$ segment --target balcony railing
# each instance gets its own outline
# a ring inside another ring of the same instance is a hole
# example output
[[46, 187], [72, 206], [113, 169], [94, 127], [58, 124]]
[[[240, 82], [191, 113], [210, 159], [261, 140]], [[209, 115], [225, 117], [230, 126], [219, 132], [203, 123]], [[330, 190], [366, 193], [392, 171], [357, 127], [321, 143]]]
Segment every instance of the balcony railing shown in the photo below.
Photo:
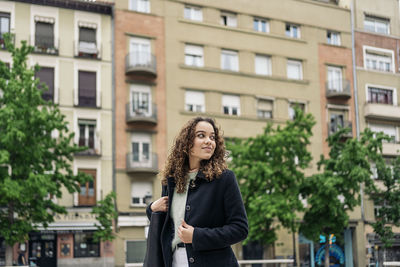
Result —
[[328, 123], [329, 136], [332, 135], [338, 131], [342, 128], [350, 128], [350, 132], [347, 133], [343, 136], [346, 137], [351, 137], [353, 136], [352, 131], [352, 122], [350, 121], [344, 121], [343, 124], [337, 123]]
[[138, 106], [133, 103], [127, 103], [126, 106], [126, 121], [127, 123], [132, 122], [147, 122], [156, 124], [157, 122], [157, 108], [156, 104], [150, 104], [150, 107], [144, 107]]
[[395, 142], [385, 143], [382, 144], [382, 154], [388, 156], [400, 156], [400, 142], [396, 141]]
[[96, 96], [87, 96], [79, 95], [79, 89], [75, 89], [74, 91], [73, 89], [74, 104], [75, 106], [80, 107], [96, 108], [100, 108], [101, 106], [101, 91], [100, 93], [99, 102], [97, 99], [97, 94], [100, 92], [96, 92]]
[[76, 153], [76, 155], [83, 156], [100, 156], [101, 154], [101, 142], [100, 138], [93, 137], [91, 138], [79, 138], [78, 141], [77, 145], [81, 147], [85, 146], [89, 148], [87, 150]]
[[75, 57], [93, 59], [101, 59], [101, 46], [98, 45], [94, 42], [75, 41], [74, 44], [74, 55]]
[[53, 36], [39, 35], [34, 35], [36, 36], [31, 36], [30, 41], [30, 45], [34, 47], [34, 53], [40, 53], [45, 54], [58, 55], [59, 51], [59, 39], [54, 38]]
[[346, 99], [351, 97], [350, 83], [349, 80], [338, 80], [334, 81], [327, 81], [326, 84], [326, 97], [329, 98], [342, 98]]
[[366, 103], [364, 109], [364, 111], [365, 117], [370, 118], [387, 120], [392, 121], [400, 121], [400, 107], [398, 106], [393, 105], [389, 104], [373, 103]]
[[133, 173], [137, 172], [142, 173], [154, 173], [154, 174], [158, 173], [158, 161], [157, 154], [155, 153], [151, 153], [149, 154], [149, 158], [145, 158], [144, 155], [139, 155], [132, 153], [128, 153], [126, 156], [126, 168], [127, 172]]
[[150, 53], [142, 52], [132, 52], [127, 55], [125, 60], [126, 64], [126, 74], [133, 74], [138, 73], [136, 74], [146, 75], [157, 76], [156, 61], [156, 57]]

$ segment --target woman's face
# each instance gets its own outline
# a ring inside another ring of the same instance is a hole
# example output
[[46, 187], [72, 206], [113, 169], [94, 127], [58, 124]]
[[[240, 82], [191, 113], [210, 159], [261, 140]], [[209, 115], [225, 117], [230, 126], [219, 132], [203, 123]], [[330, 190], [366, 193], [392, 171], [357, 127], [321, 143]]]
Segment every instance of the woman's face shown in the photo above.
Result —
[[200, 162], [202, 160], [206, 160], [210, 159], [213, 154], [215, 150], [216, 145], [215, 140], [215, 134], [213, 126], [209, 123], [205, 121], [201, 121], [196, 124], [195, 130], [195, 134], [194, 143], [189, 155], [189, 159], [192, 161], [193, 160]]

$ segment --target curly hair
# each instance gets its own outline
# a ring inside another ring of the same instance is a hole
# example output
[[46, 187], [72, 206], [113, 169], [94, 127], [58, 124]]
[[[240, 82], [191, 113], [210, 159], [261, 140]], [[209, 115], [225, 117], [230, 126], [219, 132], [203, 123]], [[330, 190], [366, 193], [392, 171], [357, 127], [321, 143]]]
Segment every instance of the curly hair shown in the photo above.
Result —
[[196, 117], [187, 122], [175, 139], [174, 144], [168, 157], [166, 163], [166, 165], [163, 171], [162, 184], [166, 186], [168, 177], [174, 177], [176, 185], [177, 192], [181, 193], [185, 191], [187, 180], [187, 174], [189, 170], [189, 154], [194, 145], [195, 133], [195, 128], [198, 123], [202, 121], [210, 123], [214, 129], [216, 146], [213, 154], [210, 159], [201, 161], [199, 170], [205, 175], [206, 179], [210, 181], [220, 176], [227, 167], [225, 160], [225, 146], [223, 137], [221, 136], [220, 129], [216, 126], [215, 122], [212, 118]]

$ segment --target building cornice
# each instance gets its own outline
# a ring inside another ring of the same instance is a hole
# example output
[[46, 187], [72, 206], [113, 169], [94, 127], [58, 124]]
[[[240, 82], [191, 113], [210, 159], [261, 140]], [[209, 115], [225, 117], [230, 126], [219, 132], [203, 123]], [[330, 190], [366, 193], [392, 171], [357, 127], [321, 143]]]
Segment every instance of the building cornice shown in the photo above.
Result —
[[23, 3], [39, 5], [56, 7], [83, 11], [108, 15], [112, 14], [113, 3], [107, 2], [96, 1], [74, 0], [12, 0], [15, 2], [19, 2]]

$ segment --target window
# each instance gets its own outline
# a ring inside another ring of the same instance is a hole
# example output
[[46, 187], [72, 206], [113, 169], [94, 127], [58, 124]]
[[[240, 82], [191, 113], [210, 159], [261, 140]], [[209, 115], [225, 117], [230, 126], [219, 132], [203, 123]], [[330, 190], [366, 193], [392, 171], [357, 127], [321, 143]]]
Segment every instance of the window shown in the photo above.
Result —
[[202, 46], [194, 45], [185, 45], [185, 64], [191, 66], [202, 67], [204, 66], [203, 53], [203, 48]]
[[186, 111], [195, 112], [205, 112], [205, 99], [204, 94], [203, 92], [195, 91], [191, 91], [187, 90], [185, 93], [185, 109]]
[[273, 118], [273, 101], [271, 100], [263, 99], [259, 99], [257, 105], [257, 116], [260, 118], [265, 118], [270, 119], [268, 118]]
[[134, 134], [132, 137], [132, 144], [131, 142], [132, 150], [132, 156], [131, 160], [134, 167], [151, 167], [151, 140], [150, 135], [144, 134]]
[[254, 18], [253, 27], [254, 30], [260, 32], [269, 33], [269, 24], [268, 20], [256, 18]]
[[88, 147], [88, 151], [86, 151], [86, 153], [91, 154], [95, 154], [97, 149], [96, 140], [96, 133], [95, 135], [96, 129], [96, 121], [94, 120], [78, 120], [79, 132], [79, 141], [78, 145], [81, 147], [84, 146]]
[[271, 75], [271, 59], [269, 56], [261, 55], [256, 55], [255, 60], [255, 73], [261, 75]]
[[350, 126], [345, 122], [345, 114], [340, 112], [332, 112], [331, 110], [330, 115], [329, 134], [332, 134], [338, 131], [341, 128]]
[[369, 127], [371, 130], [372, 131], [377, 133], [381, 132], [384, 134], [389, 136], [390, 138], [390, 143], [395, 143], [398, 141], [397, 134], [397, 130], [395, 125], [390, 125], [374, 124], [370, 124]]
[[151, 44], [149, 39], [139, 38], [131, 38], [130, 41], [130, 52], [129, 57], [130, 63], [134, 66], [150, 66], [151, 64]]
[[93, 237], [93, 233], [91, 232], [84, 232], [82, 233], [74, 233], [74, 256], [75, 258], [84, 257], [100, 257], [100, 242], [95, 242]]
[[81, 206], [92, 206], [96, 205], [96, 170], [94, 169], [79, 169], [78, 172], [82, 172], [87, 174], [91, 176], [92, 180], [80, 185], [80, 190], [78, 198], [78, 205]]
[[305, 104], [303, 103], [297, 103], [293, 102], [289, 104], [289, 117], [292, 121], [293, 120], [296, 118], [295, 109], [296, 107], [303, 111], [304, 113], [305, 111]]
[[144, 206], [148, 204], [150, 204], [152, 197], [152, 183], [150, 182], [133, 182], [131, 188], [131, 194], [132, 200], [131, 204], [133, 205], [137, 205]]
[[126, 263], [143, 263], [145, 255], [146, 249], [146, 242], [145, 240], [143, 241], [126, 241]]
[[201, 21], [203, 20], [202, 13], [202, 9], [199, 7], [189, 6], [185, 6], [184, 11], [184, 18], [187, 19], [197, 21]]
[[79, 29], [79, 36], [78, 55], [79, 57], [98, 58], [99, 53], [98, 53], [96, 37], [96, 28], [94, 27], [80, 26]]
[[223, 70], [238, 71], [239, 71], [239, 65], [238, 54], [236, 51], [228, 50], [222, 50], [221, 55], [221, 67]]
[[131, 88], [131, 112], [135, 115], [140, 115], [149, 116], [152, 114], [151, 105], [151, 91], [149, 86], [143, 85], [132, 85]]
[[227, 12], [221, 12], [221, 16], [220, 17], [221, 21], [221, 25], [232, 27], [237, 27], [237, 21], [236, 14]]
[[223, 113], [229, 115], [233, 115], [237, 116], [240, 115], [240, 98], [239, 96], [231, 95], [223, 95], [222, 98]]
[[371, 103], [375, 103], [384, 104], [393, 105], [393, 90], [387, 89], [378, 88], [374, 87], [368, 87], [368, 102]]
[[84, 71], [79, 71], [78, 73], [79, 99], [79, 106], [88, 107], [96, 107], [96, 72]]
[[3, 48], [4, 48], [4, 39], [3, 34], [11, 32], [10, 31], [10, 15], [11, 14], [7, 13], [0, 12], [0, 47]]
[[48, 67], [42, 67], [36, 72], [35, 77], [39, 79], [41, 84], [39, 86], [40, 89], [44, 89], [43, 87], [43, 83], [47, 86], [48, 90], [43, 91], [42, 98], [47, 101], [53, 101], [54, 97], [54, 68]]
[[342, 70], [340, 67], [336, 67], [328, 66], [327, 69], [327, 82], [328, 90], [336, 91], [338, 92], [342, 92], [343, 90], [342, 74]]
[[386, 53], [380, 53], [379, 51], [367, 50], [366, 50], [364, 55], [365, 57], [365, 68], [373, 70], [383, 71], [385, 72], [389, 72], [393, 71], [393, 67], [392, 54]]
[[340, 46], [341, 44], [340, 33], [331, 31], [327, 31], [327, 42], [328, 44]]
[[379, 33], [384, 34], [390, 34], [390, 20], [385, 18], [382, 18], [371, 16], [366, 15], [364, 21], [364, 29], [367, 31]]
[[129, 3], [129, 9], [132, 10], [139, 12], [146, 13], [150, 13], [150, 1], [148, 0], [130, 0]]
[[288, 60], [287, 63], [287, 78], [290, 79], [302, 80], [303, 76], [302, 71], [302, 62], [297, 60]]
[[50, 18], [43, 18], [35, 17], [36, 21], [35, 22], [35, 42], [34, 51], [39, 53], [58, 54], [58, 49], [55, 45], [54, 34], [54, 19]]
[[286, 23], [286, 36], [293, 38], [300, 38], [300, 26], [292, 24]]

